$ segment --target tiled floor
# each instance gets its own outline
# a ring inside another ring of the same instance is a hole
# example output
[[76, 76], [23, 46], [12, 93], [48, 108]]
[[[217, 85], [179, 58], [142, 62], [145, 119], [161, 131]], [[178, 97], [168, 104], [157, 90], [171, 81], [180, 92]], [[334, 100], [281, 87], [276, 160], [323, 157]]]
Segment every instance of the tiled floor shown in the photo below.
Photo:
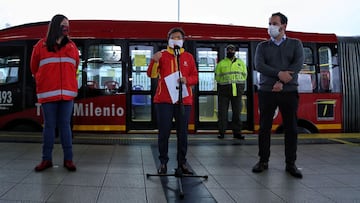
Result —
[[[350, 202], [360, 202], [360, 146], [356, 144], [338, 144], [334, 143], [318, 144], [304, 142], [299, 144], [297, 165], [302, 169], [304, 179], [296, 179], [287, 174], [284, 169], [284, 147], [281, 143], [272, 145], [269, 169], [261, 174], [255, 174], [250, 171], [257, 160], [257, 146], [253, 140], [237, 141], [228, 138], [223, 142], [196, 144], [190, 144], [188, 154], [188, 163], [191, 169], [195, 171], [197, 175], [208, 175], [208, 179], [200, 178], [181, 178], [184, 191], [184, 199], [179, 199], [179, 190], [178, 177], [147, 177], [147, 174], [155, 174], [158, 163], [156, 143], [129, 144], [125, 145], [113, 144], [96, 145], [92, 144], [74, 144], [74, 160], [78, 168], [77, 172], [69, 172], [62, 167], [62, 146], [56, 143], [54, 151], [54, 167], [39, 173], [34, 172], [33, 168], [41, 160], [41, 143], [0, 142], [0, 202], [74, 202], [78, 203], [103, 202], [152, 202], [156, 203], [167, 202], [260, 202]], [[176, 145], [173, 140], [170, 145], [168, 172], [173, 173], [172, 169], [176, 166]]]

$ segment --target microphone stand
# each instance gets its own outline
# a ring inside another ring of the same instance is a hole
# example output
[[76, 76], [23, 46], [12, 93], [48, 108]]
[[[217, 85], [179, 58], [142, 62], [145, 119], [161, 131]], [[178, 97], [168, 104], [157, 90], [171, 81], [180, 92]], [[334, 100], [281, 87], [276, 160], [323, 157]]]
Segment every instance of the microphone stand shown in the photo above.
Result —
[[179, 95], [178, 101], [180, 115], [179, 113], [178, 117], [178, 121], [180, 127], [181, 118], [183, 118], [184, 114], [184, 109], [182, 95], [182, 83], [181, 79], [180, 62], [180, 47], [178, 46], [174, 46], [174, 53], [176, 58], [178, 70], [179, 78]]
[[[181, 79], [180, 62], [180, 47], [176, 45], [174, 47], [174, 54], [176, 58], [177, 65], [179, 74], [179, 88], [178, 86], [179, 94], [178, 104], [179, 106], [179, 113], [177, 116], [177, 123], [178, 129], [180, 129], [182, 120], [185, 114], [185, 111], [183, 103], [182, 94], [182, 83]], [[178, 158], [177, 156], [178, 166], [175, 170], [175, 174], [146, 174], [147, 178], [151, 176], [173, 176], [177, 178], [179, 187], [179, 193], [180, 199], [184, 198], [183, 186], [182, 182], [182, 178], [189, 177], [204, 178], [206, 181], [208, 177], [207, 175], [202, 175], [204, 176], [198, 175], [184, 174], [181, 168], [181, 166], [179, 162], [179, 157]], [[181, 144], [179, 140], [181, 140], [182, 139], [177, 139], [177, 151], [179, 151]], [[177, 152], [178, 156], [179, 156], [179, 152], [178, 154]]]

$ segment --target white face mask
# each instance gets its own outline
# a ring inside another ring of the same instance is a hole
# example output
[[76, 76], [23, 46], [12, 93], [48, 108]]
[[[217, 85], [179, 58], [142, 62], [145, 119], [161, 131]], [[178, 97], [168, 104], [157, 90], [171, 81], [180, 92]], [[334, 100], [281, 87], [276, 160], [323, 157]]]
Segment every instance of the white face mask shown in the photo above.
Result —
[[279, 29], [280, 31], [280, 26], [272, 25], [271, 24], [268, 28], [268, 33], [271, 37], [275, 38], [279, 36], [280, 32]]
[[169, 39], [168, 43], [169, 47], [174, 48], [175, 45], [179, 46], [181, 48], [183, 45], [183, 40], [179, 40]]

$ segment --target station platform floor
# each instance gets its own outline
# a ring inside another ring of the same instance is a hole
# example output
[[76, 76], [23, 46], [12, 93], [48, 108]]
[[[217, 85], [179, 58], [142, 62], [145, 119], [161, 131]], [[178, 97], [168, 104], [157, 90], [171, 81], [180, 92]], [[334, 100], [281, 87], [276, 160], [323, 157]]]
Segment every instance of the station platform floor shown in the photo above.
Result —
[[[224, 140], [217, 140], [216, 134], [206, 135], [189, 135], [189, 145], [187, 158], [189, 168], [194, 171], [196, 175], [207, 175], [207, 179], [203, 178], [146, 176], [155, 173], [159, 164], [156, 135], [152, 134], [106, 135], [74, 134], [74, 161], [77, 167], [77, 172], [69, 172], [63, 166], [63, 155], [61, 146], [57, 139], [53, 153], [53, 167], [41, 172], [35, 172], [34, 168], [41, 160], [41, 133], [24, 133], [0, 132], [0, 202], [30, 202], [34, 203], [41, 202], [91, 203], [114, 202], [118, 203], [149, 202], [159, 203], [166, 202], [222, 202], [226, 203], [233, 202], [290, 202], [327, 202], [347, 202], [351, 203], [360, 202], [360, 133], [344, 134], [307, 134], [299, 135], [297, 165], [305, 176], [301, 179], [294, 178], [285, 172], [283, 135], [273, 135], [272, 142], [269, 169], [259, 174], [252, 173], [251, 169], [258, 160], [257, 153], [257, 135], [246, 135], [245, 141], [234, 139], [228, 134]], [[169, 154], [168, 173], [173, 175], [176, 164], [176, 137], [172, 134], [169, 146]], [[179, 179], [181, 180], [184, 197], [180, 198], [180, 190]]]

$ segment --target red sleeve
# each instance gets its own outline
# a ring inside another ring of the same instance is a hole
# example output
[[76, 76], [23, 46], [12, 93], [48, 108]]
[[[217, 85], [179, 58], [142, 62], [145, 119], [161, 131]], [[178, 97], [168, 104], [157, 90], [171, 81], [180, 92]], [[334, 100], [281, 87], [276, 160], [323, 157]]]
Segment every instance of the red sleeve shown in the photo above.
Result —
[[35, 78], [35, 76], [37, 72], [38, 71], [40, 58], [39, 53], [39, 44], [40, 44], [42, 40], [40, 41], [35, 45], [34, 45], [31, 58], [30, 64], [30, 68], [33, 75]]
[[189, 70], [189, 73], [186, 79], [187, 80], [187, 84], [190, 86], [196, 85], [198, 82], [198, 73], [195, 62], [193, 57], [189, 52], [188, 57], [190, 58], [189, 61], [191, 62]]
[[159, 63], [154, 61], [152, 58], [151, 60], [147, 70], [147, 76], [151, 78], [157, 78], [159, 73], [158, 71], [158, 67]]

